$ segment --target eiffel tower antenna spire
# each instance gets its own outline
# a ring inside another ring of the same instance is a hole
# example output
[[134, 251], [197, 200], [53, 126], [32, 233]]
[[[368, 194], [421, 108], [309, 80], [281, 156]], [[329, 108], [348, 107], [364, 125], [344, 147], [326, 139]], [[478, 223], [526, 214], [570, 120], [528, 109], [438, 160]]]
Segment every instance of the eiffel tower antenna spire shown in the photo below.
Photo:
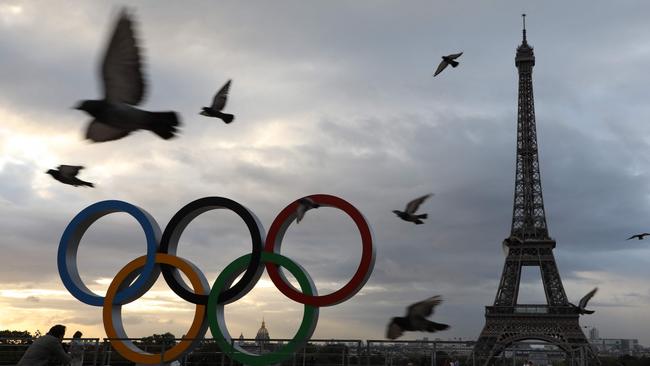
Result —
[[526, 14], [524, 13], [522, 14], [523, 28], [523, 43], [527, 43], [526, 34], [526, 25], [525, 20]]

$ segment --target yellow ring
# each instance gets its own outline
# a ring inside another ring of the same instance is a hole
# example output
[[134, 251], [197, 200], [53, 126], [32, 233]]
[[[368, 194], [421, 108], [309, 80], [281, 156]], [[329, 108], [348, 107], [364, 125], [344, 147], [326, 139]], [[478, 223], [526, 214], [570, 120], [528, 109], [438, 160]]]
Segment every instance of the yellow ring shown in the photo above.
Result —
[[[103, 322], [107, 336], [111, 341], [112, 346], [121, 355], [132, 362], [148, 364], [159, 364], [161, 360], [161, 354], [145, 353], [129, 340], [123, 340], [126, 336], [121, 317], [121, 305], [112, 303], [120, 287], [128, 286], [146, 264], [147, 256], [141, 256], [129, 263], [119, 271], [109, 286], [104, 300], [103, 311]], [[181, 357], [184, 353], [192, 348], [205, 334], [207, 330], [206, 311], [206, 306], [197, 304], [193, 321], [191, 326], [181, 342], [163, 353], [162, 362], [171, 362]], [[169, 254], [157, 253], [155, 257], [155, 263], [170, 265], [182, 271], [190, 281], [195, 293], [208, 295], [209, 286], [203, 274], [189, 261]], [[116, 328], [114, 320], [119, 320], [119, 324]]]

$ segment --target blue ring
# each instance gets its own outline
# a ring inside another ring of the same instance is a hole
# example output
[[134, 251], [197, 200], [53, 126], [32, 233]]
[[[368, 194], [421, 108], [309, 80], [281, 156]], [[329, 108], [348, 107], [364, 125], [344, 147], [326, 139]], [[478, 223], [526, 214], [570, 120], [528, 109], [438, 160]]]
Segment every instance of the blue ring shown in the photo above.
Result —
[[124, 305], [140, 297], [152, 287], [160, 273], [160, 267], [155, 264], [155, 257], [160, 240], [161, 231], [155, 219], [143, 209], [123, 201], [115, 200], [106, 200], [88, 206], [74, 217], [64, 231], [59, 244], [57, 259], [58, 271], [64, 285], [75, 298], [89, 305], [101, 307], [104, 302], [104, 297], [94, 294], [81, 280], [77, 266], [77, 250], [82, 237], [88, 228], [101, 217], [116, 212], [125, 212], [135, 218], [143, 229], [147, 242], [146, 263], [135, 282], [130, 286], [118, 291], [115, 297], [114, 304]]

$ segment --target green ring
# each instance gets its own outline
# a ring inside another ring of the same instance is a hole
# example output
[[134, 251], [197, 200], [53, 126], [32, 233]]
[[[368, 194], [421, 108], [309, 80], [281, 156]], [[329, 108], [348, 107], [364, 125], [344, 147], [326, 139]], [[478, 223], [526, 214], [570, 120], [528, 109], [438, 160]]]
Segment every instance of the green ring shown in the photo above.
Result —
[[[225, 324], [224, 311], [224, 304], [218, 304], [218, 296], [224, 289], [229, 287], [234, 281], [247, 267], [250, 261], [251, 253], [238, 258], [227, 266], [221, 273], [215, 281], [210, 292], [207, 306], [208, 322], [213, 337], [223, 352], [227, 353], [233, 359], [245, 365], [262, 366], [279, 363], [284, 360], [291, 357], [293, 353], [302, 348], [311, 337], [316, 327], [318, 316], [318, 308], [310, 305], [304, 305], [304, 312], [303, 319], [297, 332], [291, 341], [284, 345], [277, 351], [261, 355], [249, 353], [233, 342]], [[262, 252], [262, 262], [270, 262], [285, 268], [297, 279], [303, 293], [309, 295], [317, 295], [316, 290], [311, 279], [305, 269], [285, 256], [270, 252]]]

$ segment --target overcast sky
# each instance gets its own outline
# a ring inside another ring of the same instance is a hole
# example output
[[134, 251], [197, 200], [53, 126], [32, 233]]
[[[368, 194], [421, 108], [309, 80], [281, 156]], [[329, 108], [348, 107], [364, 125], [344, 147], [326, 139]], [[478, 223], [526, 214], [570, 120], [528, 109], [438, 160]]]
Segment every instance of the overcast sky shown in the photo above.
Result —
[[[648, 241], [625, 241], [629, 235], [649, 230], [650, 110], [648, 100], [650, 49], [649, 4], [643, 1], [386, 1], [290, 1], [114, 2], [0, 0], [0, 292], [0, 329], [45, 330], [59, 322], [88, 336], [104, 337], [101, 309], [80, 303], [63, 287], [56, 268], [57, 243], [68, 222], [87, 205], [106, 199], [120, 199], [147, 209], [163, 228], [178, 209], [195, 199], [211, 195], [232, 198], [256, 213], [266, 230], [283, 207], [302, 196], [318, 193], [334, 194], [357, 206], [373, 229], [377, 256], [375, 270], [363, 290], [348, 302], [321, 310], [315, 338], [383, 339], [388, 319], [402, 314], [408, 304], [440, 293], [444, 298], [433, 319], [452, 325], [450, 330], [429, 337], [476, 339], [485, 323], [484, 306], [493, 304], [504, 261], [501, 242], [510, 232], [514, 183], [517, 83], [514, 53], [521, 40], [521, 13], [527, 13], [528, 41], [535, 48], [534, 88], [543, 192], [550, 235], [558, 242], [554, 252], [568, 298], [574, 302], [595, 286], [600, 290], [589, 305], [596, 313], [582, 318], [581, 325], [598, 327], [602, 338], [635, 338], [650, 346], [650, 249]], [[101, 97], [98, 66], [121, 4], [128, 5], [135, 16], [148, 84], [145, 110], [177, 110], [183, 121], [180, 137], [166, 142], [146, 130], [117, 141], [92, 145], [83, 138], [89, 116], [71, 108], [79, 100]], [[360, 240], [351, 220], [334, 208], [311, 210], [300, 225], [291, 225], [282, 248], [284, 253], [308, 269], [321, 295], [337, 289], [353, 275], [360, 257]], [[93, 224], [80, 245], [78, 261], [83, 280], [101, 294], [120, 267], [145, 252], [144, 235], [126, 214], [113, 214]], [[178, 254], [199, 265], [211, 284], [227, 263], [251, 250], [247, 230], [235, 215], [222, 210], [198, 216], [181, 238]], [[257, 287], [243, 299], [225, 308], [229, 332], [253, 338], [263, 318], [272, 338], [291, 337], [297, 329], [303, 309], [276, 290], [265, 274]], [[169, 331], [179, 336], [189, 327], [194, 307], [174, 295], [161, 278], [146, 296], [125, 307], [125, 329], [134, 337]], [[232, 125], [197, 115], [228, 78], [233, 80], [226, 112], [237, 115]], [[80, 178], [96, 183], [94, 190], [61, 185], [43, 172], [60, 164], [85, 165]], [[390, 210], [401, 209], [410, 199], [431, 192], [436, 194], [420, 208], [430, 216], [419, 227], [399, 220]], [[525, 271], [519, 303], [537, 303], [543, 296], [539, 271]], [[442, 55], [463, 51], [459, 67], [431, 77]], [[427, 334], [410, 332], [404, 339], [419, 339]]]

